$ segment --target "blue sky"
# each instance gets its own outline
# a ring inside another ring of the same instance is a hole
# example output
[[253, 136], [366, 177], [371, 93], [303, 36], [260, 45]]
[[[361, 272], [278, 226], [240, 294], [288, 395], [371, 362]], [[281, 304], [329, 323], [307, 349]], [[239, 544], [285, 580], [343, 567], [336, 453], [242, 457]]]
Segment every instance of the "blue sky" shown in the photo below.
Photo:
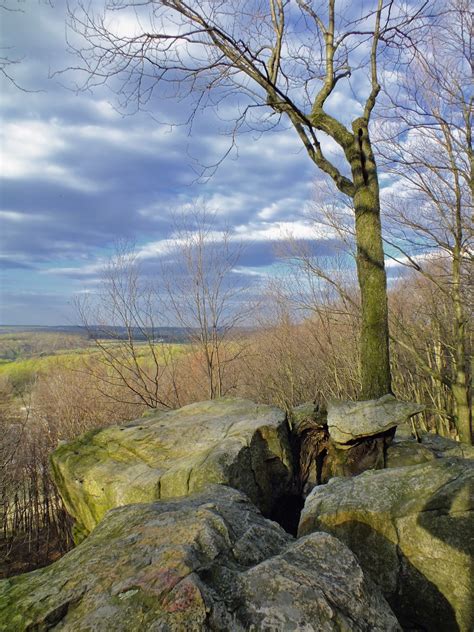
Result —
[[[19, 62], [6, 68], [22, 90], [4, 77], [1, 88], [1, 139], [0, 260], [1, 324], [38, 325], [75, 324], [77, 319], [70, 304], [75, 293], [93, 290], [103, 264], [119, 239], [133, 240], [150, 264], [159, 257], [160, 245], [173, 236], [173, 216], [200, 199], [215, 213], [216, 231], [227, 226], [246, 246], [238, 271], [261, 283], [278, 268], [274, 253], [291, 232], [298, 239], [313, 240], [317, 251], [326, 255], [334, 251], [334, 234], [316, 231], [307, 215], [322, 178], [303, 150], [293, 131], [282, 128], [259, 137], [247, 133], [209, 180], [196, 177], [201, 164], [212, 165], [222, 157], [231, 142], [223, 132], [223, 121], [211, 109], [199, 116], [191, 130], [162, 123], [186, 117], [190, 104], [155, 98], [152, 109], [154, 118], [144, 111], [127, 117], [116, 111], [114, 95], [104, 87], [80, 93], [72, 89], [79, 76], [73, 72], [54, 74], [78, 62], [65, 51], [65, 2], [25, 1], [10, 0], [9, 6], [19, 11], [2, 11], [2, 55]], [[347, 115], [356, 105], [351, 94], [338, 93], [332, 106], [336, 114]]]

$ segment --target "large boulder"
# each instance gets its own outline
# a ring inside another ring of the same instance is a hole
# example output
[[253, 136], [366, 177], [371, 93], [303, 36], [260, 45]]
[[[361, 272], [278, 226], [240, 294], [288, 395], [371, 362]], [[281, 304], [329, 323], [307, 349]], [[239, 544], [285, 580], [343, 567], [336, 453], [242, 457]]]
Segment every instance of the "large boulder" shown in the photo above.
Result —
[[467, 444], [455, 441], [452, 439], [432, 433], [423, 433], [420, 438], [421, 440], [421, 444], [432, 452], [437, 458], [449, 457], [474, 458], [474, 447]]
[[455, 457], [468, 458], [474, 458], [474, 447], [431, 433], [420, 433], [418, 442], [411, 434], [411, 432], [405, 425], [398, 428], [392, 444], [387, 447], [386, 454], [386, 458], [385, 463], [386, 467], [402, 467], [431, 461], [437, 458]]
[[472, 602], [472, 563], [474, 551], [474, 464], [472, 460], [448, 457], [435, 459], [418, 465], [366, 472], [355, 478], [334, 478], [325, 486], [315, 488], [307, 499], [302, 514], [298, 533], [302, 536], [321, 529], [336, 536], [346, 543], [356, 555], [363, 569], [381, 589], [404, 628], [447, 632], [452, 630], [471, 631], [474, 625]]
[[387, 431], [406, 421], [412, 416], [422, 411], [425, 406], [398, 400], [392, 395], [388, 394], [377, 399], [356, 402], [350, 401], [339, 401], [333, 400], [328, 403], [327, 416], [328, 431], [332, 441], [342, 446], [350, 444], [357, 440], [367, 437], [371, 437]]
[[0, 582], [0, 629], [15, 632], [53, 629], [68, 632], [87, 632], [236, 631], [257, 630], [323, 632], [393, 632], [401, 629], [379, 590], [368, 584], [353, 554], [338, 540], [326, 533], [315, 533], [296, 541], [275, 523], [265, 519], [241, 492], [221, 486], [214, 486], [204, 492], [186, 498], [120, 507], [111, 511], [82, 544], [49, 567]]
[[405, 425], [409, 418], [422, 410], [423, 406], [397, 400], [393, 395], [386, 395], [378, 399], [359, 402], [333, 400], [329, 402], [327, 411], [319, 409], [314, 403], [305, 403], [293, 409], [290, 416], [293, 434], [297, 439], [299, 450], [299, 476], [300, 490], [305, 498], [315, 486], [339, 476], [354, 476], [370, 469], [379, 469], [419, 463], [434, 459], [437, 455], [427, 447], [421, 447], [415, 440], [391, 448], [395, 430], [399, 424]]
[[193, 404], [175, 411], [157, 413], [129, 424], [92, 431], [72, 442], [61, 446], [54, 452], [51, 459], [54, 478], [68, 511], [76, 521], [76, 537], [78, 542], [95, 527], [109, 509], [137, 502], [150, 502], [158, 499], [183, 496], [202, 489], [209, 483], [222, 483], [244, 491], [265, 514], [269, 515], [281, 496], [290, 492], [293, 476], [291, 451], [285, 414], [277, 408], [238, 399], [222, 399]]
[[419, 464], [431, 461], [438, 457], [430, 448], [414, 439], [398, 440], [395, 438], [394, 442], [386, 448], [385, 466], [388, 468], [402, 467]]

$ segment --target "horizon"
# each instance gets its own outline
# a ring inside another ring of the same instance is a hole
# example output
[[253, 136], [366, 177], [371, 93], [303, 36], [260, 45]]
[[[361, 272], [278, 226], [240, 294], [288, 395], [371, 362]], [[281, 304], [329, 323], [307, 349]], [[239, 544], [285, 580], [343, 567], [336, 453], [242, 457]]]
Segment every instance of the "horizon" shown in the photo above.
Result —
[[[218, 163], [229, 148], [230, 139], [224, 136], [226, 126], [218, 112], [204, 110], [195, 118], [191, 135], [185, 127], [170, 126], [188, 115], [189, 103], [162, 98], [152, 100], [153, 112], [119, 113], [113, 93], [102, 85], [89, 92], [74, 91], [74, 84], [82, 78], [78, 71], [61, 72], [78, 62], [67, 50], [64, 38], [65, 6], [40, 3], [3, 13], [2, 42], [12, 60], [20, 61], [7, 67], [11, 77], [1, 76], [2, 141], [4, 161], [1, 192], [2, 253], [0, 257], [1, 321], [27, 326], [46, 326], [76, 320], [72, 306], [75, 295], [97, 290], [101, 271], [119, 240], [134, 241], [144, 269], [153, 271], [165, 255], [177, 256], [171, 247], [175, 234], [174, 221], [177, 213], [189, 211], [198, 202], [215, 212], [213, 227], [217, 233], [229, 228], [232, 241], [246, 245], [235, 274], [237, 281], [251, 286], [257, 295], [268, 282], [282, 271], [278, 253], [290, 236], [306, 243], [330, 263], [338, 257], [343, 245], [338, 233], [311, 218], [319, 204], [325, 204], [326, 179], [305, 154], [295, 133], [280, 122], [271, 133], [240, 134], [237, 145], [210, 177], [197, 178], [199, 167]], [[332, 112], [346, 121], [359, 112], [366, 87], [356, 80], [351, 84], [338, 85], [331, 103]], [[381, 173], [381, 185], [383, 194], [403, 194], [399, 183]], [[321, 142], [329, 158], [338, 159], [333, 141], [323, 136]], [[402, 265], [386, 267], [390, 280], [403, 273]], [[226, 103], [229, 116], [240, 108], [237, 96]]]

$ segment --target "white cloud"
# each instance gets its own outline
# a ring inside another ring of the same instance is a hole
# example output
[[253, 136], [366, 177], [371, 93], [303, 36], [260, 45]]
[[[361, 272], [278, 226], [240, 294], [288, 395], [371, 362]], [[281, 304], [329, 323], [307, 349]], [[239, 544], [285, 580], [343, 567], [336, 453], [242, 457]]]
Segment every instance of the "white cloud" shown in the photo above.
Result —
[[26, 213], [14, 211], [6, 210], [0, 210], [0, 221], [4, 221], [16, 223], [29, 223], [33, 221], [43, 221], [49, 219], [44, 215], [30, 213]]
[[258, 214], [258, 217], [263, 220], [269, 220], [276, 215], [277, 215], [280, 210], [281, 206], [281, 204], [276, 202], [274, 202], [268, 206], [264, 207]]
[[88, 276], [97, 275], [103, 271], [105, 263], [103, 260], [99, 260], [93, 263], [82, 266], [68, 266], [70, 267], [63, 266], [53, 267], [38, 271], [41, 274], [51, 275], [80, 276]]
[[178, 248], [181, 242], [176, 239], [164, 239], [156, 241], [150, 242], [140, 247], [136, 256], [140, 259], [144, 259], [157, 257], [166, 255], [171, 253]]
[[111, 120], [121, 118], [121, 116], [113, 106], [106, 100], [102, 99], [97, 101], [90, 101], [91, 106], [95, 112], [96, 112], [102, 117], [108, 120]]
[[66, 144], [60, 137], [55, 126], [36, 121], [24, 121], [10, 123], [3, 127], [3, 134], [2, 144], [5, 161], [2, 167], [4, 177], [21, 177], [40, 166], [35, 167], [35, 163], [46, 159], [51, 155], [65, 148]]
[[279, 241], [287, 239], [305, 240], [324, 239], [329, 239], [335, 236], [334, 231], [330, 228], [325, 226], [302, 220], [298, 220], [290, 222], [285, 221], [272, 223], [264, 223], [256, 225], [248, 224], [237, 226], [235, 229], [235, 234], [244, 241]]
[[55, 155], [65, 150], [68, 146], [65, 131], [57, 121], [53, 119], [47, 122], [28, 120], [10, 122], [3, 126], [0, 135], [3, 158], [2, 162], [1, 177], [8, 179], [21, 179], [30, 177], [57, 181], [73, 189], [78, 189], [84, 191], [97, 191], [97, 184], [82, 177], [69, 168], [62, 165], [55, 159]]
[[385, 256], [385, 267], [388, 269], [392, 269], [404, 267], [413, 267], [412, 262], [421, 265], [430, 261], [434, 261], [439, 260], [443, 257], [447, 258], [446, 253], [440, 250], [436, 250], [409, 256], [401, 256], [394, 258]]
[[90, 125], [85, 125], [83, 126], [77, 126], [76, 131], [77, 135], [83, 138], [95, 141], [100, 141], [120, 145], [133, 144], [133, 134], [132, 136], [128, 130], [116, 128], [110, 126]]
[[252, 277], [265, 278], [269, 277], [270, 275], [268, 271], [244, 266], [238, 266], [232, 270], [232, 272], [243, 275]]
[[[261, 241], [268, 242], [292, 239], [301, 240], [330, 239], [338, 235], [329, 227], [301, 220], [289, 222], [264, 222], [257, 224], [242, 224], [234, 228], [230, 237], [234, 242], [252, 242]], [[172, 254], [183, 244], [183, 240], [173, 237], [151, 242], [140, 247], [137, 254], [139, 258], [144, 259], [158, 257]], [[211, 231], [208, 235], [209, 239], [218, 241], [224, 232], [219, 231]]]

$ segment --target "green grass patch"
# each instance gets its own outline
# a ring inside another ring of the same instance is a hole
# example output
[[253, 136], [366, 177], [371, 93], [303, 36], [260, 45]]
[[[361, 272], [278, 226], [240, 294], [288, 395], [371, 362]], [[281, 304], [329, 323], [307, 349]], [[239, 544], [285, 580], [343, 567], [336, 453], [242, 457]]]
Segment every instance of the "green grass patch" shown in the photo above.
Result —
[[61, 356], [50, 355], [52, 356], [39, 357], [13, 361], [0, 364], [0, 376], [6, 377], [16, 391], [21, 391], [31, 384], [39, 373], [43, 372], [47, 372], [57, 368], [78, 368], [82, 358], [82, 354], [65, 354]]
[[[103, 352], [95, 347], [81, 348], [73, 350], [60, 350], [48, 355], [42, 354], [38, 356], [22, 359], [0, 361], [0, 377], [7, 378], [17, 392], [21, 392], [33, 382], [37, 375], [47, 373], [56, 370], [75, 370], [83, 368], [86, 361], [100, 361]], [[175, 357], [191, 350], [189, 345], [175, 343], [177, 344], [157, 344], [155, 348], [155, 354], [159, 363], [165, 363], [167, 356]], [[137, 343], [134, 348], [138, 363], [144, 365], [154, 361], [152, 351], [147, 343]], [[104, 347], [108, 348], [112, 354], [127, 353], [126, 349], [121, 342], [104, 341]]]

